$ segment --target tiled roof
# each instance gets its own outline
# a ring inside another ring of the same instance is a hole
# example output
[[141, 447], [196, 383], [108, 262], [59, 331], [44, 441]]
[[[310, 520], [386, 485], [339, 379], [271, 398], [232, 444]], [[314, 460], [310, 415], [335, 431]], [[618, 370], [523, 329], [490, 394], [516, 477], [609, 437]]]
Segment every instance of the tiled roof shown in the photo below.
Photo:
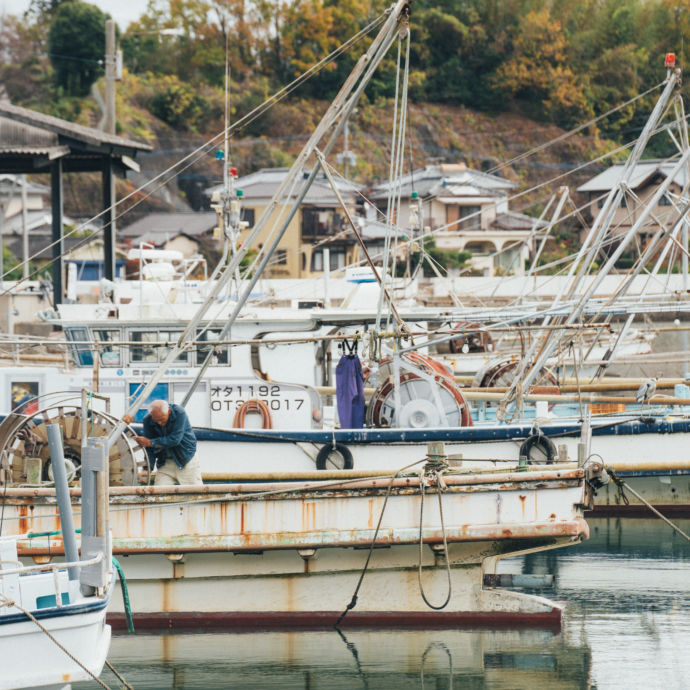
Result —
[[[244, 200], [249, 201], [271, 199], [289, 173], [289, 168], [264, 168], [251, 174], [238, 178], [235, 182], [235, 187], [242, 190]], [[337, 207], [339, 203], [327, 179], [322, 173], [316, 177], [304, 199], [304, 204], [321, 205], [325, 207]], [[335, 181], [345, 203], [353, 203], [356, 195], [363, 187], [348, 180], [336, 177]], [[222, 191], [222, 185], [208, 189], [205, 193], [210, 196], [217, 191]], [[298, 181], [294, 188], [298, 191], [301, 189], [301, 185]], [[305, 181], [309, 175], [308, 171], [302, 174]]]
[[[474, 170], [463, 164], [443, 164], [439, 165], [430, 165], [402, 176], [400, 180], [402, 197], [408, 199], [415, 190], [421, 198], [426, 198], [432, 196], [471, 196], [475, 195], [488, 196], [503, 196], [507, 191], [516, 187], [515, 183], [498, 176]], [[388, 181], [374, 187], [370, 198], [376, 200], [385, 199], [389, 193], [390, 185]]]
[[[676, 164], [674, 161], [661, 160], [640, 161], [634, 169], [628, 185], [632, 189], [637, 189], [643, 186], [656, 174], [666, 177], [671, 173]], [[576, 189], [580, 192], [602, 192], [610, 191], [621, 179], [625, 163], [620, 163], [612, 166]], [[685, 186], [687, 182], [687, 168], [683, 166], [674, 180], [681, 186]]]
[[183, 213], [166, 213], [160, 212], [150, 214], [125, 227], [118, 228], [118, 236], [125, 238], [130, 238], [159, 244], [181, 234], [193, 237], [199, 237], [217, 226], [217, 217], [214, 212], [196, 213], [191, 212]]

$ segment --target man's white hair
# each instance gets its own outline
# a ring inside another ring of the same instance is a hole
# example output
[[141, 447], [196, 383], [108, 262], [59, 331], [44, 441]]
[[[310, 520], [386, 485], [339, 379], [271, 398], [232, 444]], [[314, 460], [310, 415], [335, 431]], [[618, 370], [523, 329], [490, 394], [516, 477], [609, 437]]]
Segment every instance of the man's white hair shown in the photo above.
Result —
[[155, 410], [159, 410], [163, 414], [167, 414], [169, 410], [169, 406], [168, 402], [164, 400], [159, 399], [152, 402], [149, 407], [149, 411], [152, 412]]

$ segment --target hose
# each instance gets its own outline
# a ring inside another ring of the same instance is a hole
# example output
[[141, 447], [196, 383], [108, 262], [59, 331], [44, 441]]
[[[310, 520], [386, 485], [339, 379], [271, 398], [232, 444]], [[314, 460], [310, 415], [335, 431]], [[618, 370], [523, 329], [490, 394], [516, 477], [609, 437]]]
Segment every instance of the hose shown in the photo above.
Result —
[[273, 429], [273, 424], [271, 414], [268, 406], [266, 402], [258, 399], [251, 399], [244, 402], [238, 409], [234, 416], [233, 423], [233, 428], [244, 428], [244, 426], [247, 414], [251, 412], [256, 412], [260, 413], [262, 421], [262, 429]]
[[118, 560], [113, 555], [112, 559], [112, 563], [117, 571], [121, 587], [125, 612], [125, 616], [127, 624], [127, 629], [130, 634], [135, 632], [134, 627], [128, 590], [125, 574]]

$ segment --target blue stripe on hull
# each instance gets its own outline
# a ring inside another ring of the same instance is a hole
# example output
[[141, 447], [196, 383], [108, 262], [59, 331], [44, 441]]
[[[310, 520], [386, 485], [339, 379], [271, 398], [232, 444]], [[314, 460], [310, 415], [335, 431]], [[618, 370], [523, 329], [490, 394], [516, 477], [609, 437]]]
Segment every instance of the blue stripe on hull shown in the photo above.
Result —
[[[110, 594], [102, 599], [94, 602], [83, 604], [77, 604], [60, 607], [53, 607], [32, 611], [31, 614], [38, 620], [58, 618], [99, 611], [107, 607], [110, 599]], [[0, 625], [31, 621], [24, 613], [19, 613], [0, 616]]]
[[[327, 431], [321, 430], [297, 431], [263, 430], [236, 430], [226, 431], [195, 427], [195, 432], [199, 441], [237, 442], [299, 442], [328, 443], [334, 441], [349, 444], [427, 443], [433, 441], [460, 442], [475, 442], [525, 439], [537, 431], [532, 423], [520, 424], [479, 426], [458, 428], [420, 429], [368, 429]], [[616, 423], [610, 422], [592, 427], [593, 436], [685, 433], [690, 432], [690, 419], [652, 419], [648, 422], [637, 420]], [[563, 422], [539, 426], [542, 435], [554, 438], [580, 435], [581, 426], [579, 422]]]

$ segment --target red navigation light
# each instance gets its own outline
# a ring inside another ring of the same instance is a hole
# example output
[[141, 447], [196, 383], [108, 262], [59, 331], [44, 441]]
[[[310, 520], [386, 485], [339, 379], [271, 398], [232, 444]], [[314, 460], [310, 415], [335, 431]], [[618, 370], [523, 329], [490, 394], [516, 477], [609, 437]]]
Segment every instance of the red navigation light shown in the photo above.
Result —
[[231, 176], [236, 178], [238, 175], [237, 168], [231, 166], [230, 171]]
[[673, 53], [667, 53], [665, 56], [665, 60], [664, 65], [665, 67], [670, 68], [674, 67], [675, 63], [675, 54]]

